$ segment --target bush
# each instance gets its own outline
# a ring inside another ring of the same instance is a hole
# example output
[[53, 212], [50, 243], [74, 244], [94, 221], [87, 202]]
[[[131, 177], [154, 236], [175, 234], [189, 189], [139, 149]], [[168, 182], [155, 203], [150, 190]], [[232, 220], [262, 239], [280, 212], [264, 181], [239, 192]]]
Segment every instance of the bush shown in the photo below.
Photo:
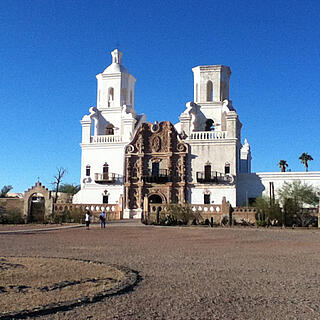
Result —
[[222, 220], [221, 221], [221, 225], [223, 226], [227, 226], [225, 225], [229, 224], [229, 218], [227, 216], [223, 216]]
[[256, 226], [259, 227], [266, 227], [267, 225], [267, 221], [263, 220], [257, 220], [256, 222]]
[[84, 221], [84, 213], [81, 209], [77, 208], [75, 208], [71, 210], [66, 209], [62, 212], [55, 213], [52, 218], [50, 218], [48, 222], [51, 223], [57, 224], [68, 223], [83, 223]]
[[182, 204], [169, 204], [167, 207], [167, 212], [166, 219], [168, 224], [166, 225], [171, 225], [175, 224], [180, 225], [186, 225], [192, 223], [198, 223], [201, 217], [199, 213], [197, 211], [193, 211], [191, 205], [184, 203], [180, 203]]
[[0, 214], [0, 224], [24, 224], [24, 219], [23, 219], [20, 211], [16, 209], [17, 210], [8, 210], [4, 212], [2, 211]]

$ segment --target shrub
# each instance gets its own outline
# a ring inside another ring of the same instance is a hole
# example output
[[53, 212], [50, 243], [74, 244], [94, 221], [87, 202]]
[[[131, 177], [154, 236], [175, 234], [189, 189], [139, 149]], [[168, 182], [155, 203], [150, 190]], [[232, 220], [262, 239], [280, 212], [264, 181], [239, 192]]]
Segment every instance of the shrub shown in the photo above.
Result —
[[226, 226], [229, 222], [229, 218], [227, 216], [223, 216], [222, 221], [221, 219], [221, 224], [222, 226]]
[[170, 225], [175, 224], [173, 223], [180, 225], [186, 225], [191, 223], [192, 222], [198, 223], [201, 217], [199, 213], [197, 211], [193, 211], [191, 205], [183, 203], [179, 204], [169, 204], [167, 207], [167, 221], [169, 221]]
[[0, 224], [24, 224], [24, 219], [23, 219], [20, 211], [16, 209], [12, 209], [14, 210], [10, 210], [2, 211], [0, 214]]
[[257, 220], [256, 222], [256, 226], [259, 227], [266, 227], [267, 225], [267, 221], [263, 220]]
[[83, 223], [84, 221], [84, 215], [83, 211], [79, 208], [73, 208], [72, 210], [64, 209], [64, 211], [55, 213], [51, 219], [49, 219], [50, 223], [58, 224], [67, 223]]

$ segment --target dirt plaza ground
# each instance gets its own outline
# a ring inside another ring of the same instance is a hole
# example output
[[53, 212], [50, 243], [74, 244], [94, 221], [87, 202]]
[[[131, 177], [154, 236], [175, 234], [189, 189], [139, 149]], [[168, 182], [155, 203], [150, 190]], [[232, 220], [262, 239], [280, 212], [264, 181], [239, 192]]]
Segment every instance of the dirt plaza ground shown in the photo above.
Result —
[[144, 226], [137, 223], [110, 223], [105, 230], [94, 224], [90, 230], [79, 228], [26, 233], [0, 234], [0, 257], [12, 256], [19, 257], [59, 257], [98, 261], [106, 264], [123, 266], [138, 272], [140, 280], [133, 290], [122, 294], [106, 297], [101, 301], [84, 305], [65, 311], [38, 317], [38, 319], [320, 319], [320, 232], [316, 230], [293, 230], [244, 228], [174, 227], [162, 227]]

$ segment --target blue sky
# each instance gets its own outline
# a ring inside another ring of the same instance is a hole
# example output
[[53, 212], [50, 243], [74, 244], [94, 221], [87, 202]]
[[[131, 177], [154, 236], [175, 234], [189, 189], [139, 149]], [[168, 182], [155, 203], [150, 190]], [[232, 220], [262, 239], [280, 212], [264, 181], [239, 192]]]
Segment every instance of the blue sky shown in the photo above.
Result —
[[11, 184], [16, 192], [23, 192], [36, 182], [38, 178], [49, 188], [57, 167], [65, 167], [69, 171], [63, 182], [80, 183], [80, 149], [81, 131], [80, 120], [91, 105], [96, 105], [96, 75], [111, 63], [110, 51], [119, 46], [123, 54], [123, 64], [136, 78], [136, 110], [147, 115], [147, 121], [168, 120], [177, 123], [179, 114], [185, 109], [185, 102], [193, 100], [193, 82], [192, 67], [199, 65], [222, 64], [231, 66], [230, 96], [243, 124], [242, 137], [246, 137], [251, 145], [253, 160], [253, 171], [278, 171], [279, 159], [287, 160], [291, 171], [304, 171], [298, 159], [302, 152], [307, 152], [315, 158], [310, 164], [310, 171], [320, 170], [320, 110], [320, 57], [319, 41], [320, 37], [319, 1], [134, 1], [4, 0], [0, 2], [0, 93], [2, 116], [1, 126], [0, 185]]

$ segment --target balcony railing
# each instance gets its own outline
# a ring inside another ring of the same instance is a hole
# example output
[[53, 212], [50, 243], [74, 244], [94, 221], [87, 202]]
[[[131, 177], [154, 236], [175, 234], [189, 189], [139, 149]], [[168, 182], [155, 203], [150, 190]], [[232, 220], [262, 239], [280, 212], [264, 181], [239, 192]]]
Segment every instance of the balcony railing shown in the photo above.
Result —
[[169, 175], [167, 169], [160, 169], [157, 171], [148, 170], [143, 176], [143, 180], [148, 183], [164, 183], [171, 182], [172, 180], [171, 176]]
[[227, 135], [227, 132], [225, 131], [199, 131], [197, 132], [192, 132], [189, 137], [188, 139], [191, 140], [212, 140], [221, 139], [225, 139]]
[[225, 174], [214, 171], [210, 171], [212, 172], [196, 172], [196, 178], [198, 183], [211, 184], [221, 184], [232, 183], [233, 181], [233, 177], [230, 175]]
[[121, 176], [119, 174], [111, 173], [95, 173], [95, 182], [98, 183], [114, 183], [119, 180]]
[[115, 143], [122, 142], [122, 136], [108, 135], [97, 135], [95, 136], [91, 136], [91, 143]]

